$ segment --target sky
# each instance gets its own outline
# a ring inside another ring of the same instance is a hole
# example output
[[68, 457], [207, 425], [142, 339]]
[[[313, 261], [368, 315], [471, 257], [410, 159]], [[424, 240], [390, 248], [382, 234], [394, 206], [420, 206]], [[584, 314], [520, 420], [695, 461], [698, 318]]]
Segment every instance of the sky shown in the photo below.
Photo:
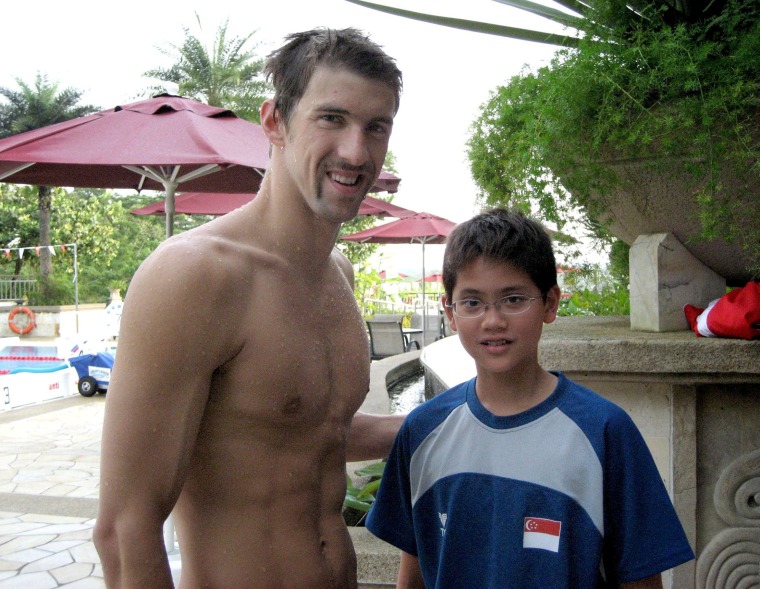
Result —
[[[78, 0], [39, 0], [31, 5], [12, 1], [3, 6], [3, 30], [0, 34], [0, 85], [16, 89], [16, 77], [31, 85], [37, 72], [47, 75], [50, 81], [84, 91], [82, 103], [107, 108], [138, 99], [151, 80], [142, 76], [143, 71], [172, 63], [158, 48], [182, 44], [184, 27], [210, 44], [219, 25], [229, 18], [228, 35], [244, 36], [253, 31], [261, 57], [281, 45], [286, 34], [321, 26], [337, 28], [353, 26], [363, 30], [397, 60], [404, 77], [404, 89], [389, 148], [395, 154], [401, 185], [393, 203], [418, 211], [426, 211], [460, 223], [477, 212], [475, 201], [477, 190], [471, 178], [465, 150], [470, 126], [491, 91], [527, 66], [533, 68], [548, 63], [557, 48], [546, 45], [451, 29], [381, 13], [340, 0], [276, 0], [271, 2], [210, 0], [136, 0], [123, 4]], [[492, 0], [376, 0], [382, 3], [421, 12], [558, 32], [562, 29]], [[426, 269], [437, 267], [443, 246], [429, 246], [425, 255], [431, 257]], [[400, 251], [408, 258], [410, 246], [389, 246], [386, 252]]]

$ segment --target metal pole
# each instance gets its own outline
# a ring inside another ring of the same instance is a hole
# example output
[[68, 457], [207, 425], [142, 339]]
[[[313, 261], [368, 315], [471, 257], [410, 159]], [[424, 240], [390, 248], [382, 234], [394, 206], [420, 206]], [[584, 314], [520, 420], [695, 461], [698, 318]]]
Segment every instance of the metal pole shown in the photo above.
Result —
[[78, 271], [77, 248], [77, 243], [72, 244], [74, 253], [74, 275], [75, 297], [75, 328], [77, 335], [79, 332], [79, 327], [78, 304], [79, 300], [78, 295]]
[[423, 328], [422, 337], [422, 347], [426, 347], [426, 295], [425, 252], [425, 246], [426, 238], [423, 237], [421, 241], [422, 245], [422, 330]]

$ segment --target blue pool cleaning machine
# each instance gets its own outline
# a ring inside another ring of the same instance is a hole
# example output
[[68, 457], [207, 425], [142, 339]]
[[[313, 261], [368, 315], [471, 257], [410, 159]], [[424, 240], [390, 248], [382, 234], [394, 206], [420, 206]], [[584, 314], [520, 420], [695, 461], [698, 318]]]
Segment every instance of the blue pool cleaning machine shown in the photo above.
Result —
[[105, 391], [108, 387], [110, 380], [111, 371], [114, 363], [114, 355], [108, 352], [99, 352], [94, 354], [85, 354], [69, 358], [69, 363], [76, 371], [79, 379], [78, 384], [78, 390], [81, 395], [88, 397], [95, 395], [100, 390]]

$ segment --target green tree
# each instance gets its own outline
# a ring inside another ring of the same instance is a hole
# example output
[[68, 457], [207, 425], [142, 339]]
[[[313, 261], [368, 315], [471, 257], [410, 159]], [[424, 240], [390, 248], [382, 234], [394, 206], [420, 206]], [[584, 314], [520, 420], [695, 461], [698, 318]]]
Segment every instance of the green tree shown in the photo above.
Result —
[[[144, 75], [177, 85], [179, 94], [213, 106], [230, 109], [243, 119], [258, 123], [260, 106], [272, 90], [262, 76], [263, 59], [256, 56], [257, 44], [248, 45], [256, 31], [245, 36], [228, 39], [228, 21], [225, 21], [217, 30], [212, 46], [208, 48], [188, 28], [184, 28], [184, 42], [180, 45], [171, 44], [166, 48], [158, 48], [162, 53], [176, 61], [169, 67], [148, 70]], [[163, 85], [158, 85], [149, 89], [152, 94], [168, 91]], [[201, 24], [198, 18], [199, 30]]]
[[[128, 213], [131, 209], [147, 204], [151, 197], [136, 195], [124, 197], [102, 190], [78, 189], [70, 191], [54, 187], [51, 191], [53, 210], [51, 239], [53, 245], [77, 244], [79, 297], [80, 302], [105, 302], [111, 288], [126, 289], [133, 274], [144, 258], [164, 239], [162, 218], [139, 219]], [[0, 247], [28, 247], [39, 244], [36, 218], [36, 198], [32, 186], [0, 185]], [[34, 304], [71, 304], [74, 299], [73, 284], [73, 249], [56, 249], [52, 259], [53, 270], [46, 284], [40, 287], [34, 296]], [[0, 273], [35, 277], [41, 258], [27, 253], [19, 258], [15, 251], [7, 255], [0, 251]], [[40, 254], [48, 249], [40, 248]]]
[[[29, 186], [21, 186], [0, 183], [0, 244], [4, 247], [16, 247], [39, 243], [39, 226], [36, 202], [37, 202], [36, 189]], [[4, 274], [21, 275], [24, 263], [24, 258], [9, 254], [0, 257]]]
[[[4, 87], [0, 87], [0, 96], [4, 97], [7, 102], [0, 102], [0, 138], [61, 122], [95, 112], [98, 108], [88, 105], [79, 105], [83, 91], [70, 88], [59, 91], [58, 83], [51, 83], [46, 76], [38, 73], [32, 87], [20, 79], [16, 79], [20, 92]], [[51, 236], [52, 192], [50, 187], [40, 186], [37, 189], [37, 202], [39, 225], [39, 245], [46, 246], [51, 245]], [[42, 248], [40, 259], [40, 275], [43, 282], [52, 274], [52, 261], [48, 249]]]
[[[70, 227], [74, 222], [87, 228], [84, 233], [76, 233], [81, 243], [78, 247], [83, 252], [84, 260], [79, 267], [80, 299], [91, 302], [104, 302], [108, 297], [109, 289], [117, 288], [124, 294], [138, 266], [165, 239], [163, 217], [137, 218], [128, 211], [144, 205], [154, 198], [135, 194], [126, 196], [102, 191], [77, 191], [77, 200], [72, 202], [72, 207], [82, 208], [82, 215], [70, 214], [60, 222]], [[109, 225], [109, 234], [105, 239], [89, 234], [98, 230], [104, 223]]]

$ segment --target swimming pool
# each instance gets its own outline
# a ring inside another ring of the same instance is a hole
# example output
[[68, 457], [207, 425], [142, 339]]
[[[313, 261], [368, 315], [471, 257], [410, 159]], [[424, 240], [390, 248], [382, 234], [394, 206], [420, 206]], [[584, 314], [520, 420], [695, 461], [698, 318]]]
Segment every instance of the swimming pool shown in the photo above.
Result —
[[55, 344], [21, 344], [17, 342], [11, 342], [0, 349], [0, 411], [12, 409], [77, 394], [77, 373], [66, 360], [67, 352], [62, 353], [62, 346]]
[[52, 371], [67, 361], [58, 356], [58, 350], [57, 346], [12, 345], [4, 347], [0, 351], [0, 374], [7, 374], [27, 370], [31, 372], [35, 372]]

